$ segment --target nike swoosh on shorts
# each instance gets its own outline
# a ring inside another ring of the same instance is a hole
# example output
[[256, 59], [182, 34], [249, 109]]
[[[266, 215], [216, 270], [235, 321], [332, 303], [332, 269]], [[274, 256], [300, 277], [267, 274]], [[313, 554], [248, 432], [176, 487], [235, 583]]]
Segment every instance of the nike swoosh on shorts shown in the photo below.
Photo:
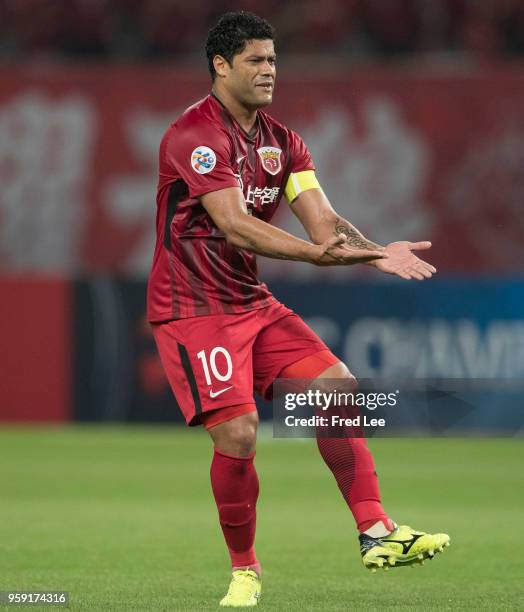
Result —
[[211, 398], [214, 398], [218, 396], [228, 390], [234, 387], [233, 386], [233, 385], [230, 386], [225, 388], [221, 390], [214, 392], [211, 389], [209, 393], [209, 394]]

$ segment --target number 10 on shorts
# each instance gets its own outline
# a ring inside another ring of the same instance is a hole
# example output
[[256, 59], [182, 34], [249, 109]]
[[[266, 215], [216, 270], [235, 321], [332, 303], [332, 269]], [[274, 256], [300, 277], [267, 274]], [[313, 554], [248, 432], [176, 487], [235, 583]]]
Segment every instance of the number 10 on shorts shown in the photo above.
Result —
[[[224, 347], [216, 346], [209, 352], [209, 360], [204, 349], [197, 354], [198, 359], [201, 360], [205, 378], [208, 386], [212, 386], [212, 380], [210, 371], [215, 379], [221, 382], [225, 382], [231, 379], [233, 371], [233, 366], [231, 357], [229, 353]], [[224, 359], [220, 359], [220, 370], [217, 364], [217, 355], [221, 354], [225, 359], [225, 365], [224, 363]], [[224, 372], [224, 365], [226, 366]]]

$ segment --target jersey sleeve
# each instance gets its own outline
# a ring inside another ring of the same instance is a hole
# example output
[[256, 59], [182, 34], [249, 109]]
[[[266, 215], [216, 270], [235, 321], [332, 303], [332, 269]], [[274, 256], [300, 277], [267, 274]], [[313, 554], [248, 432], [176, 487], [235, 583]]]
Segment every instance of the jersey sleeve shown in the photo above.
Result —
[[321, 188], [315, 175], [315, 167], [310, 152], [301, 137], [290, 129], [289, 136], [289, 149], [291, 158], [290, 163], [290, 171], [284, 189], [284, 193], [287, 200], [290, 204], [304, 191], [314, 188]]
[[190, 197], [197, 197], [213, 191], [217, 191], [229, 187], [239, 187], [239, 180], [234, 174], [231, 165], [231, 143], [227, 135], [215, 126], [202, 123], [190, 126], [182, 125], [175, 125], [166, 142], [165, 153], [165, 161], [184, 181], [188, 187]]
[[315, 166], [313, 162], [312, 157], [306, 145], [300, 136], [296, 133], [290, 130], [289, 137], [290, 139], [289, 144], [289, 148], [291, 159], [290, 173], [296, 173], [308, 170], [316, 170]]

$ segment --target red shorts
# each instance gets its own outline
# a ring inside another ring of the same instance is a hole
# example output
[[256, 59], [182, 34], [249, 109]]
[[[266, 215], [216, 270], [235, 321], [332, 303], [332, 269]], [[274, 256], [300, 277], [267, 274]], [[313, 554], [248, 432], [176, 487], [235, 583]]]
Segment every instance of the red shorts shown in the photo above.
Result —
[[292, 310], [277, 302], [267, 307], [238, 314], [223, 314], [194, 317], [161, 323], [151, 324], [162, 362], [174, 394], [188, 425], [197, 425], [205, 421], [206, 413], [222, 408], [244, 405], [241, 414], [254, 409], [254, 390], [267, 399], [271, 398], [273, 382], [285, 368], [309, 356], [322, 352], [324, 356], [316, 366], [320, 371], [339, 361], [329, 350], [324, 343]]

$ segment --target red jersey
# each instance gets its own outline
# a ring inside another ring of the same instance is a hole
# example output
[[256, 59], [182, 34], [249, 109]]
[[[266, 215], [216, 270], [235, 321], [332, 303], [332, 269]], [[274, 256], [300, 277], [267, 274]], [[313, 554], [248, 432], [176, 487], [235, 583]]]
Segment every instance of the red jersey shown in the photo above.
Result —
[[269, 223], [278, 206], [291, 173], [314, 169], [310, 154], [299, 136], [259, 109], [252, 137], [245, 132], [216, 97], [210, 95], [188, 109], [166, 132], [160, 146], [160, 175], [157, 194], [157, 239], [148, 287], [148, 320], [155, 322], [212, 314], [237, 313], [265, 307], [275, 301], [267, 286], [258, 279], [255, 254], [229, 244], [200, 202], [200, 195], [230, 187], [241, 187], [249, 213]]

